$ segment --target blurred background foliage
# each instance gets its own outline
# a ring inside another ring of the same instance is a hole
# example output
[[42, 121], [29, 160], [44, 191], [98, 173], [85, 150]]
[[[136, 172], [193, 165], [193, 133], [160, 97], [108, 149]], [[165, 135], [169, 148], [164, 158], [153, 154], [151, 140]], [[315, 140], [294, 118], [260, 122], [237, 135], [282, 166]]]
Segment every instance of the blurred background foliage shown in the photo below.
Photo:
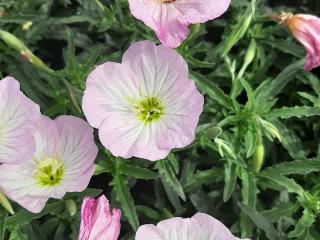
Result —
[[[320, 85], [319, 74], [315, 71], [310, 73], [303, 70], [305, 51], [285, 27], [269, 20], [269, 16], [285, 11], [320, 15], [320, 0], [314, 0], [233, 0], [229, 11], [219, 19], [197, 26], [191, 26], [191, 35], [177, 50], [188, 63], [191, 77], [205, 96], [205, 105], [194, 143], [184, 149], [173, 150], [167, 159], [154, 163], [139, 159], [126, 160], [113, 157], [96, 141], [100, 149], [96, 164], [96, 172], [86, 192], [78, 194], [67, 194], [63, 200], [52, 200], [41, 214], [32, 214], [15, 205], [16, 215], [9, 216], [1, 209], [0, 214], [0, 239], [24, 240], [77, 239], [81, 201], [84, 195], [96, 196], [104, 192], [110, 200], [112, 206], [121, 208], [123, 215], [122, 220], [121, 239], [134, 239], [134, 233], [140, 224], [153, 223], [175, 216], [189, 217], [198, 211], [207, 213], [222, 221], [236, 235], [253, 239], [293, 239], [320, 240], [320, 149], [319, 145]], [[120, 62], [122, 55], [131, 43], [146, 39], [158, 42], [154, 33], [131, 15], [126, 0], [0, 0], [0, 28], [16, 36], [38, 57], [54, 71], [46, 71], [30, 63], [30, 59], [0, 40], [0, 77], [11, 75], [20, 81], [23, 92], [41, 106], [42, 113], [53, 118], [67, 113], [84, 118], [81, 108], [81, 100], [87, 75], [96, 65], [108, 61]]]

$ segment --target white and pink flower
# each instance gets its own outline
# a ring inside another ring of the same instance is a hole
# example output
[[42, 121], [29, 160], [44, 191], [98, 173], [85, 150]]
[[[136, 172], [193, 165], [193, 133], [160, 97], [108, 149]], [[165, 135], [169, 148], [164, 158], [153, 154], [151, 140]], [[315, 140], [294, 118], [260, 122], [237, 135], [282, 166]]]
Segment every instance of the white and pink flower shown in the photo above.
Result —
[[90, 125], [99, 129], [99, 136], [102, 143], [113, 155], [128, 158], [135, 156], [153, 161], [165, 158], [171, 149], [185, 147], [193, 141], [198, 120], [203, 108], [204, 98], [197, 90], [193, 81], [189, 79], [187, 65], [183, 58], [173, 50], [162, 45], [158, 46], [148, 40], [133, 44], [125, 53], [121, 64], [110, 62], [105, 63], [97, 67], [88, 77], [82, 105], [84, 113]]
[[38, 128], [35, 134], [36, 144], [36, 150], [32, 158], [26, 163], [19, 165], [14, 165], [4, 164], [0, 165], [0, 189], [11, 199], [30, 211], [36, 213], [41, 211], [50, 197], [60, 199], [64, 196], [66, 192], [81, 192], [86, 188], [94, 171], [94, 161], [98, 150], [94, 142], [93, 135], [93, 129], [82, 119], [70, 116], [61, 116], [54, 120], [48, 118], [43, 116], [40, 120]]
[[39, 106], [26, 97], [20, 90], [20, 85], [18, 81], [11, 77], [6, 77], [0, 81], [0, 163], [11, 164], [20, 164], [30, 160], [35, 150], [35, 140], [33, 135], [37, 128], [37, 126], [40, 116], [40, 110]]
[[209, 215], [202, 213], [196, 213], [193, 217], [189, 218], [183, 218], [177, 217], [169, 219], [159, 222], [156, 226], [151, 224], [144, 225], [140, 227], [136, 233], [135, 240], [144, 240], [148, 239], [157, 240], [176, 240], [180, 239], [193, 240], [207, 240], [211, 239], [224, 240], [241, 240], [236, 237], [219, 221]]
[[203, 23], [221, 16], [229, 7], [231, 0], [129, 0], [130, 9], [133, 16], [142, 21], [149, 27], [154, 30], [158, 38], [162, 44], [168, 47], [175, 48], [177, 47], [185, 40], [189, 33], [188, 25], [192, 24]]

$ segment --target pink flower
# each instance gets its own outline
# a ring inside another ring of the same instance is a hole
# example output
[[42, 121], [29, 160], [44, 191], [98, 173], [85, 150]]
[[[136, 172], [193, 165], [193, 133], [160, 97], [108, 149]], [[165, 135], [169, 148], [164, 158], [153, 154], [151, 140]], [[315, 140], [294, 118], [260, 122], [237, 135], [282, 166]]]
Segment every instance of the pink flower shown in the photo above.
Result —
[[193, 217], [189, 218], [183, 218], [177, 217], [162, 221], [157, 224], [157, 226], [150, 224], [144, 225], [140, 227], [136, 233], [135, 240], [173, 240], [181, 239], [196, 240], [204, 239], [231, 240], [239, 240], [239, 238], [235, 237], [222, 223], [209, 215], [202, 213], [196, 213]]
[[171, 149], [183, 147], [189, 144], [193, 141], [198, 120], [203, 107], [203, 96], [199, 94], [193, 82], [188, 77], [188, 67], [183, 58], [174, 51], [161, 45], [156, 47], [151, 41], [142, 41], [132, 45], [123, 56], [121, 64], [110, 62], [100, 65], [89, 75], [84, 94], [82, 107], [86, 117], [91, 126], [99, 129], [99, 136], [102, 143], [113, 155], [128, 158], [135, 156], [153, 161], [165, 158]]
[[307, 60], [305, 66], [305, 70], [309, 71], [315, 68], [320, 66], [320, 18], [311, 15], [301, 14], [294, 15], [290, 13], [282, 13], [279, 17], [282, 23], [286, 24], [289, 28], [297, 40], [302, 43], [305, 48], [307, 52]]
[[0, 81], [0, 163], [11, 164], [20, 164], [30, 160], [35, 150], [35, 140], [33, 135], [37, 128], [38, 121], [40, 117], [40, 111], [39, 106], [26, 97], [20, 90], [20, 86], [18, 81], [11, 77], [7, 77]]
[[41, 211], [50, 197], [60, 199], [64, 196], [66, 192], [81, 192], [86, 188], [94, 171], [94, 161], [98, 151], [93, 138], [93, 129], [82, 119], [70, 116], [62, 116], [54, 120], [55, 121], [43, 116], [39, 122], [39, 126], [35, 134], [36, 144], [36, 150], [31, 160], [21, 165], [14, 165], [4, 164], [0, 165], [0, 189], [11, 199], [30, 211], [36, 213]]
[[184, 41], [189, 33], [188, 25], [192, 24], [201, 23], [217, 18], [226, 11], [230, 4], [231, 0], [129, 0], [129, 4], [131, 12], [137, 19], [141, 20], [149, 27], [154, 30], [161, 43], [167, 47], [176, 48]]
[[108, 199], [103, 195], [97, 199], [86, 197], [84, 198], [81, 211], [81, 218], [80, 231], [79, 235], [78, 240], [117, 240], [120, 233], [120, 226], [121, 211], [118, 209], [113, 209], [111, 214]]

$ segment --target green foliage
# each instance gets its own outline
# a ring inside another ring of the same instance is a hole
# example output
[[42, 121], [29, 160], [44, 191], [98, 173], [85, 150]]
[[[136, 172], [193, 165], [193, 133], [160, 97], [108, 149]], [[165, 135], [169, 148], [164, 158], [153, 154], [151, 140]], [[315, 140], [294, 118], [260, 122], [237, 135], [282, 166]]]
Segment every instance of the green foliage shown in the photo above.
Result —
[[[303, 71], [305, 51], [283, 26], [271, 21], [268, 16], [284, 11], [303, 12], [314, 14], [320, 11], [320, 1], [303, 0], [298, 3], [283, 0], [275, 2], [264, 0], [234, 0], [228, 12], [218, 20], [190, 27], [192, 34], [177, 50], [188, 63], [190, 76], [206, 99], [194, 142], [185, 148], [173, 150], [168, 157], [155, 163], [135, 158], [128, 160], [115, 158], [100, 145], [95, 174], [89, 188], [84, 193], [68, 193], [63, 200], [51, 200], [40, 214], [33, 214], [14, 204], [15, 215], [9, 215], [0, 206], [0, 239], [24, 240], [77, 239], [82, 198], [86, 196], [97, 196], [103, 192], [110, 200], [110, 206], [121, 208], [122, 214], [121, 240], [134, 239], [135, 230], [142, 224], [153, 223], [175, 216], [191, 216], [198, 211], [205, 212], [220, 220], [239, 237], [263, 240], [271, 239], [320, 239], [320, 178], [319, 123], [320, 107], [320, 79], [316, 72]], [[52, 118], [65, 114], [70, 114], [84, 118], [81, 108], [82, 97], [86, 79], [91, 70], [99, 64], [108, 61], [120, 62], [124, 52], [132, 42], [148, 39], [159, 43], [153, 32], [130, 14], [127, 0], [111, 1], [64, 0], [49, 1], [0, 0], [0, 34], [0, 78], [10, 74], [18, 79], [25, 94], [40, 105], [43, 113]], [[66, 204], [68, 200], [75, 201], [78, 211], [72, 217]], [[33, 61], [24, 61], [20, 51], [25, 49]], [[33, 23], [27, 30], [23, 30], [23, 25], [29, 21]], [[98, 184], [94, 183], [96, 179], [104, 179]]]

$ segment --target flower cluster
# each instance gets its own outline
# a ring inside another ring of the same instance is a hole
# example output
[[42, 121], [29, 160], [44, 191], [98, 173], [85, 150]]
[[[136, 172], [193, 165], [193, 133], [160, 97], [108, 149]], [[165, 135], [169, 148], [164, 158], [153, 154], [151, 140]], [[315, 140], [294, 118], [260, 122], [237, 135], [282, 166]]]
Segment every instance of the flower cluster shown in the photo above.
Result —
[[[82, 119], [72, 116], [61, 116], [53, 120], [40, 114], [40, 107], [21, 92], [18, 81], [11, 77], [7, 77], [0, 81], [0, 191], [9, 198], [28, 210], [35, 213], [41, 212], [50, 198], [61, 199], [68, 192], [81, 192], [87, 187], [94, 172], [94, 161], [99, 151], [94, 141], [93, 128], [98, 129], [99, 138], [103, 146], [116, 157], [129, 158], [136, 157], [154, 161], [166, 158], [172, 149], [185, 147], [193, 141], [200, 116], [203, 110], [204, 98], [198, 91], [193, 81], [189, 77], [188, 66], [185, 60], [173, 49], [179, 46], [188, 36], [190, 24], [203, 23], [221, 16], [229, 7], [231, 0], [128, 0], [132, 15], [142, 21], [155, 32], [162, 45], [157, 45], [150, 41], [142, 41], [132, 44], [124, 54], [121, 63], [107, 62], [96, 67], [88, 76], [82, 102], [82, 108], [88, 123]], [[198, 213], [190, 218], [172, 218], [159, 222], [156, 226], [149, 224], [141, 226], [136, 233], [136, 240], [216, 239], [233, 240], [237, 239], [221, 222], [204, 213]], [[103, 195], [97, 199], [87, 197], [83, 199], [79, 240], [91, 240], [98, 239], [115, 240], [119, 238], [121, 211], [115, 208], [111, 213], [108, 199]], [[320, 66], [320, 19], [310, 15], [283, 13], [275, 18], [289, 27], [296, 39], [302, 43], [308, 53], [305, 68], [309, 71]], [[12, 36], [2, 31], [2, 38], [12, 42]], [[33, 54], [28, 52], [28, 58], [32, 63]], [[20, 44], [18, 50], [25, 49], [24, 45]]]
[[40, 212], [44, 207], [49, 198], [62, 198], [66, 192], [81, 192], [86, 188], [94, 171], [94, 167], [93, 162], [97, 154], [97, 150], [93, 138], [93, 129], [82, 119], [71, 116], [61, 116], [54, 121], [40, 114], [39, 106], [34, 103], [29, 99], [20, 91], [18, 82], [10, 76], [0, 81], [0, 110], [1, 114], [0, 125], [0, 159], [2, 164], [0, 166], [0, 190], [5, 193], [8, 197], [18, 203], [25, 208], [32, 212]]

